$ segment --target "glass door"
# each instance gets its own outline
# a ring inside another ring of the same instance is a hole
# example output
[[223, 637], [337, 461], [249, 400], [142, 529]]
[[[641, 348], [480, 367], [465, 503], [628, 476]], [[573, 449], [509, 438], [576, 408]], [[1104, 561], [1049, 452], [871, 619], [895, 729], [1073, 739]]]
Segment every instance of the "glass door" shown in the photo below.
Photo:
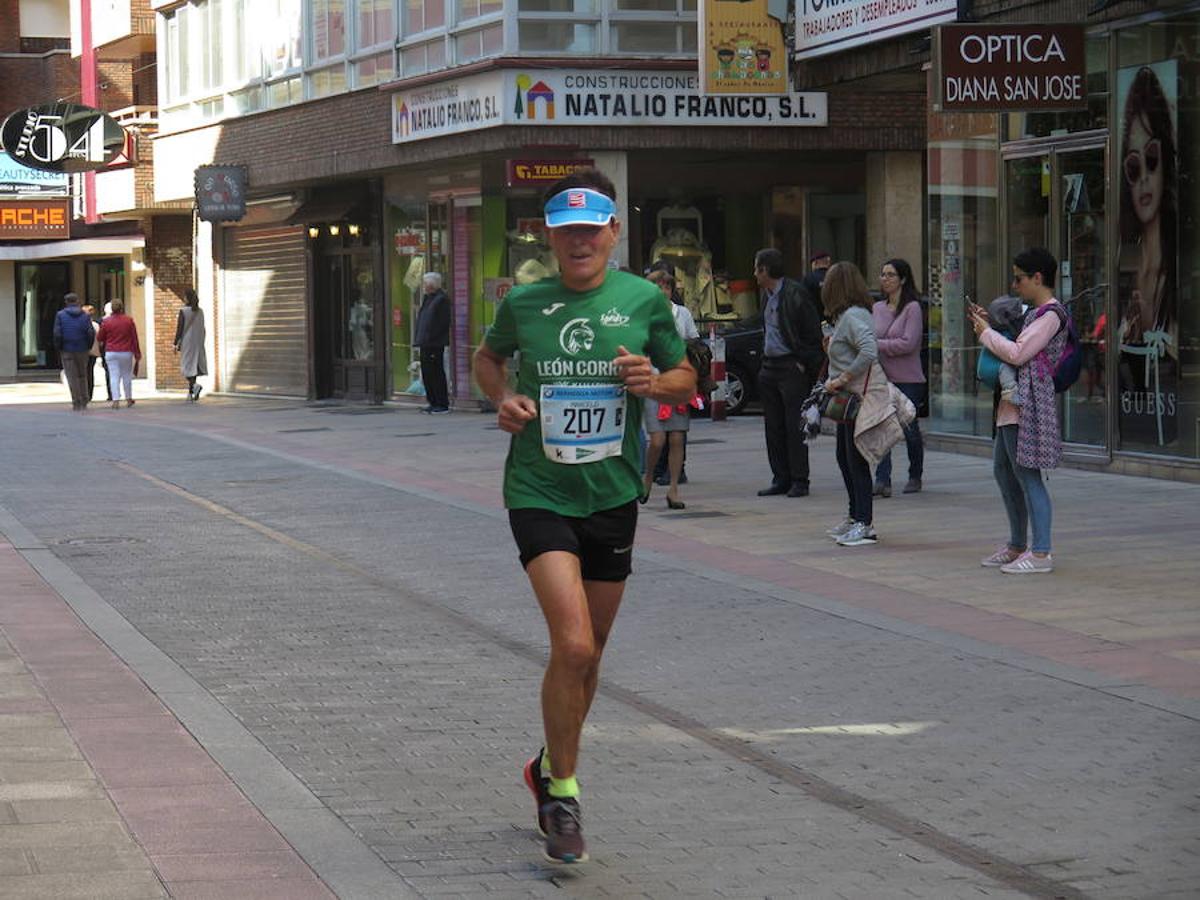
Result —
[[18, 263], [17, 268], [18, 295], [16, 299], [18, 368], [60, 368], [59, 352], [54, 348], [53, 333], [55, 319], [63, 304], [63, 297], [69, 290], [69, 267], [67, 263], [50, 262], [46, 263]]
[[1099, 144], [1081, 147], [1044, 147], [1028, 155], [1005, 159], [1007, 260], [1026, 247], [1045, 246], [1060, 262], [1055, 296], [1070, 310], [1084, 349], [1084, 370], [1078, 382], [1062, 396], [1060, 415], [1064, 442], [1109, 452], [1109, 420], [1106, 357], [1108, 338], [1106, 259], [1107, 230], [1105, 204], [1105, 145]]
[[1063, 438], [1066, 442], [1102, 447], [1106, 445], [1107, 425], [1106, 377], [1107, 321], [1106, 308], [1109, 286], [1106, 279], [1105, 152], [1103, 146], [1056, 154], [1059, 192], [1058, 254], [1060, 261], [1058, 297], [1069, 308], [1084, 349], [1084, 369], [1079, 381], [1064, 394], [1062, 413]]

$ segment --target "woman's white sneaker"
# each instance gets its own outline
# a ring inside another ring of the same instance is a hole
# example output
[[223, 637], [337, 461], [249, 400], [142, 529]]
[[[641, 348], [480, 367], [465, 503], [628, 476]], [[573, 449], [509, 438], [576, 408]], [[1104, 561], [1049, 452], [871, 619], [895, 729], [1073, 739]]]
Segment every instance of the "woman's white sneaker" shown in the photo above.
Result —
[[1036, 556], [1030, 552], [1026, 552], [1012, 562], [1001, 566], [1000, 571], [1007, 574], [1038, 574], [1049, 573], [1053, 571], [1052, 557], [1048, 554], [1043, 557]]
[[855, 522], [836, 542], [841, 546], [852, 546], [871, 545], [877, 543], [878, 538], [872, 526], [861, 522]]
[[846, 534], [856, 523], [852, 518], [846, 517], [843, 521], [833, 527], [826, 530], [828, 536], [836, 541]]

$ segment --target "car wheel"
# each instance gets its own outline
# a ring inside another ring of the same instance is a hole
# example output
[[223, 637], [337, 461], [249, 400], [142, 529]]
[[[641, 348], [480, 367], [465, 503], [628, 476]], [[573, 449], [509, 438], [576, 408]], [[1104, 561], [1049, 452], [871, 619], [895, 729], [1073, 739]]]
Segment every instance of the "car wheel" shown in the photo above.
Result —
[[739, 415], [744, 409], [748, 401], [748, 386], [743, 372], [736, 367], [726, 369], [726, 415]]

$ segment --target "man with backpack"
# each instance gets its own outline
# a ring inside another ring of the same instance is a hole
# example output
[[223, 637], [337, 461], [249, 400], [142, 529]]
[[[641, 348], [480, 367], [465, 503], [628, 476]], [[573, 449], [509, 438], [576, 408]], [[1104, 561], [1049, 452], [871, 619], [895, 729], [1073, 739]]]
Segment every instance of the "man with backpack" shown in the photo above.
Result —
[[[1042, 477], [1042, 470], [1058, 467], [1062, 456], [1061, 432], [1055, 395], [1059, 384], [1069, 387], [1070, 374], [1059, 369], [1071, 358], [1071, 338], [1076, 352], [1079, 344], [1067, 311], [1053, 294], [1058, 263], [1046, 249], [1032, 248], [1015, 255], [1012, 271], [1013, 289], [1029, 307], [1015, 339], [1007, 338], [989, 326], [987, 312], [973, 303], [968, 311], [975, 332], [985, 349], [1017, 370], [1017, 405], [1001, 396], [996, 405], [994, 453], [994, 472], [1010, 524], [1009, 542], [981, 561], [982, 566], [999, 568], [1004, 574], [1043, 574], [1053, 571], [1050, 536], [1052, 515], [1051, 500]], [[1032, 525], [1032, 546], [1026, 541]]]

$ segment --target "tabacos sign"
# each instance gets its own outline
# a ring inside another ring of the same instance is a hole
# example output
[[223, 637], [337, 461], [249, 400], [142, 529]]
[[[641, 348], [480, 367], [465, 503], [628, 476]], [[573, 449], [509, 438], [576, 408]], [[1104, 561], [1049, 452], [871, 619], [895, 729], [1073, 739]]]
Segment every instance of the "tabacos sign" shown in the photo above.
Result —
[[11, 158], [24, 166], [50, 172], [75, 173], [100, 170], [128, 160], [131, 153], [130, 141], [124, 129], [112, 118], [100, 110], [74, 104], [56, 103], [16, 111], [8, 116], [0, 128], [0, 143]]
[[393, 96], [393, 141], [397, 143], [502, 125], [541, 126], [664, 126], [819, 127], [827, 125], [827, 94], [810, 92], [759, 96], [733, 95], [707, 96], [696, 72], [645, 70], [614, 70], [538, 69], [525, 72], [514, 70], [486, 73]]
[[1012, 111], [1081, 109], [1087, 107], [1085, 33], [1083, 25], [992, 25], [942, 25], [938, 32], [936, 70], [939, 101], [941, 111]]

